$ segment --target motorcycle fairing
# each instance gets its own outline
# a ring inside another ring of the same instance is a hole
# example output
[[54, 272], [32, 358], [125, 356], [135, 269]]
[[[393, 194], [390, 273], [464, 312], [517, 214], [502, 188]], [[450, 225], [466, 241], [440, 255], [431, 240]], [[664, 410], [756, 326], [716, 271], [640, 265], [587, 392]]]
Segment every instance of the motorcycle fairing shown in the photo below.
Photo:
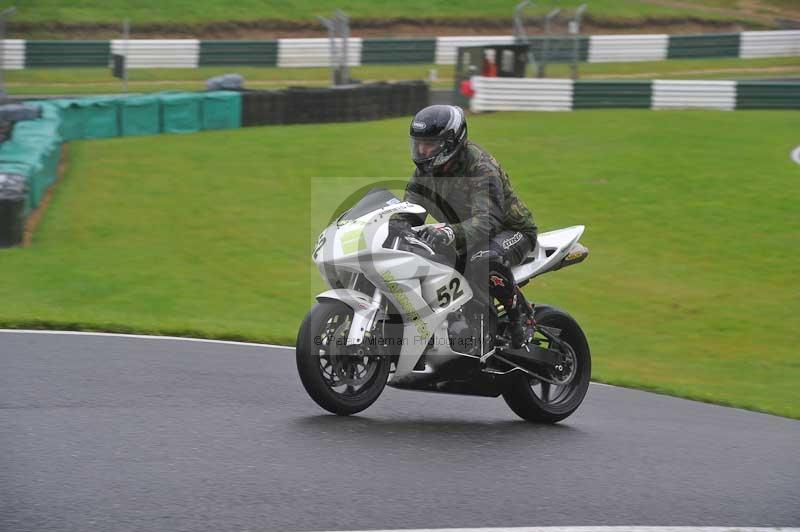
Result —
[[[321, 294], [317, 298], [339, 299], [353, 309], [354, 315], [347, 345], [362, 344], [365, 333], [374, 322], [380, 306], [373, 303], [373, 295], [343, 288], [339, 280], [344, 274], [357, 273], [364, 275], [394, 306], [403, 316], [403, 341], [394, 377], [400, 379], [412, 372], [434, 334], [440, 328], [449, 313], [459, 308], [472, 298], [472, 290], [465, 278], [450, 266], [431, 260], [420, 254], [384, 246], [389, 233], [388, 221], [396, 213], [422, 214], [426, 212], [420, 205], [397, 201], [380, 205], [374, 210], [354, 219], [338, 220], [323, 231], [314, 254], [314, 262], [332, 289]], [[442, 355], [460, 355], [443, 349]]]
[[582, 224], [539, 234], [537, 240], [537, 245], [524, 262], [511, 268], [516, 283], [521, 283], [527, 280], [552, 270], [556, 268], [569, 253], [573, 245], [577, 243], [586, 228]]

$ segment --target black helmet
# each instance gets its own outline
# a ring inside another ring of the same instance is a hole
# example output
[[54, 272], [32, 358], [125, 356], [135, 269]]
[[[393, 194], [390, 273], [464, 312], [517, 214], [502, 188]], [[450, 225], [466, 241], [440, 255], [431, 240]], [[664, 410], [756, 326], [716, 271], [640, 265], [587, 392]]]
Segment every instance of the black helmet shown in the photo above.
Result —
[[459, 107], [450, 105], [433, 105], [425, 108], [417, 113], [411, 123], [410, 130], [410, 139], [412, 160], [423, 174], [431, 174], [437, 169], [452, 159], [465, 143], [467, 138], [467, 126], [463, 110]]

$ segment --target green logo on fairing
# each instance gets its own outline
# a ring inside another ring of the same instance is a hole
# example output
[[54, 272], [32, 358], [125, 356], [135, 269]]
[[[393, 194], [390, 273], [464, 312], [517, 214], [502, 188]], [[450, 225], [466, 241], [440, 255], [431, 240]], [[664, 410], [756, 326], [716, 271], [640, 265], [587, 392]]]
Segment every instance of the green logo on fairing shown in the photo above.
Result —
[[406, 294], [390, 272], [384, 272], [382, 276], [390, 292], [395, 298], [400, 305], [403, 311], [414, 324], [422, 340], [426, 340], [432, 336], [426, 324], [421, 318]]
[[351, 254], [366, 249], [367, 245], [363, 233], [363, 227], [357, 227], [346, 232], [340, 233], [340, 240], [342, 247], [342, 252], [345, 254]]

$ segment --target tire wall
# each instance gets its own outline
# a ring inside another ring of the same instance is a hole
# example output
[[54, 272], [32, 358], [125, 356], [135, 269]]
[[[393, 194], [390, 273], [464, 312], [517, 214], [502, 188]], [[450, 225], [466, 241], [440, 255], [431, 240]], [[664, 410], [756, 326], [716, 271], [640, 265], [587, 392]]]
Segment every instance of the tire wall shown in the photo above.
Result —
[[242, 93], [242, 126], [286, 124], [341, 122], [350, 122], [412, 115], [429, 103], [429, 86], [420, 80], [411, 82], [378, 83], [330, 88], [298, 87], [283, 90], [261, 91], [247, 91]]

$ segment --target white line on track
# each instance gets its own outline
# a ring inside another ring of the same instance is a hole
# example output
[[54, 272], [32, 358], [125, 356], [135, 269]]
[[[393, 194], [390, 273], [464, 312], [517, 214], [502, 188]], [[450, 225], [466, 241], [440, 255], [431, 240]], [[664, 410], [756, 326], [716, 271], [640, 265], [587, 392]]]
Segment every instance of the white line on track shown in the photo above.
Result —
[[800, 528], [720, 526], [536, 526], [516, 528], [427, 528], [380, 530], [361, 530], [339, 531], [340, 532], [696, 532], [800, 532]]
[[207, 339], [167, 336], [126, 334], [97, 332], [71, 331], [34, 330], [12, 329], [0, 329], [0, 333], [38, 334], [49, 335], [68, 335], [89, 336], [112, 337], [152, 340], [164, 340], [194, 342], [211, 343], [237, 346], [260, 347], [265, 347], [281, 349], [290, 349], [294, 351], [295, 347], [267, 344]]

